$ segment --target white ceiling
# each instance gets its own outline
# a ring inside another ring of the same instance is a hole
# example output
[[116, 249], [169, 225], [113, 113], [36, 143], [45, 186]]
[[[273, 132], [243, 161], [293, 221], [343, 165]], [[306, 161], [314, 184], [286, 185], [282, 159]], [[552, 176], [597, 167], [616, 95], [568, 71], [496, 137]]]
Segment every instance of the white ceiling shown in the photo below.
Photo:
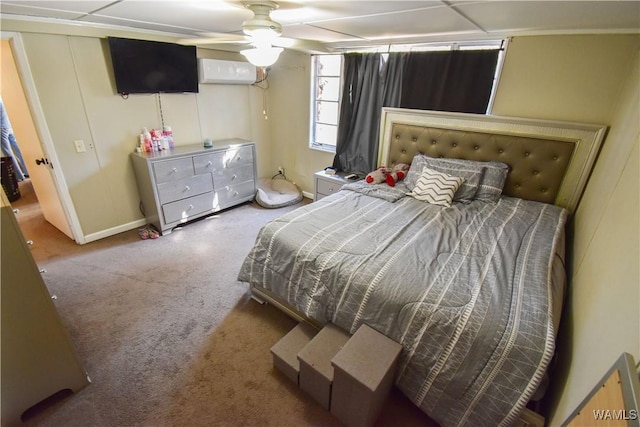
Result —
[[[495, 39], [517, 35], [607, 33], [640, 33], [640, 0], [628, 1], [609, 0], [601, 1], [520, 1], [489, 0], [479, 1], [457, 0], [373, 1], [356, 0], [346, 1], [323, 1], [300, 0], [296, 1], [278, 1], [279, 8], [271, 13], [272, 19], [282, 24], [284, 37], [319, 41], [330, 50], [363, 46], [444, 41], [462, 41], [484, 39]], [[3, 18], [53, 21], [87, 25], [128, 27], [155, 33], [160, 32], [187, 38], [206, 37], [206, 33], [228, 33], [239, 34], [243, 22], [253, 15], [240, 1], [206, 0], [120, 0], [116, 1], [100, 0], [1, 0], [0, 9]]]

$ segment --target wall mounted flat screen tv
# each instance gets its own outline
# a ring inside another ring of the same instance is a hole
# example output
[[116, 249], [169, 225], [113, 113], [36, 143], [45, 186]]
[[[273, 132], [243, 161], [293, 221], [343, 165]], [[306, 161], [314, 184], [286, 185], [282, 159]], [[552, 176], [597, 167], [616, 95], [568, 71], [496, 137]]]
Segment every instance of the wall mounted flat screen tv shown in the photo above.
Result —
[[109, 37], [108, 41], [115, 79], [116, 89], [119, 94], [168, 93], [198, 92], [198, 79], [196, 47], [169, 43], [121, 38]]

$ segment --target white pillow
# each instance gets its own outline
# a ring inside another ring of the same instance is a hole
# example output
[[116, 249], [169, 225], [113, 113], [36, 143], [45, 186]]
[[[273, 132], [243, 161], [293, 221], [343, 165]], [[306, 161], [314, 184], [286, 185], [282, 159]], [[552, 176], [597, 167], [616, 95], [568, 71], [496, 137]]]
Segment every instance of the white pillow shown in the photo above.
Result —
[[449, 207], [457, 190], [464, 182], [464, 178], [460, 177], [456, 177], [440, 172], [425, 167], [417, 180], [413, 190], [407, 194], [419, 200], [427, 203]]

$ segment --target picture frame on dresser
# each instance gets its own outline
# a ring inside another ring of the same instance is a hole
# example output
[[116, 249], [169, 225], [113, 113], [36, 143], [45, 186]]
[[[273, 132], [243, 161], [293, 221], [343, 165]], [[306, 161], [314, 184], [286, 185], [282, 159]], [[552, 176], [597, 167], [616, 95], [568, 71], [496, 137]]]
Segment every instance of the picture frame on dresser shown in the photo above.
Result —
[[148, 224], [153, 225], [162, 235], [170, 233], [175, 227], [188, 222], [254, 199], [256, 191], [256, 167], [255, 142], [241, 139], [214, 140], [213, 147], [206, 148], [199, 144], [177, 146], [173, 149], [156, 152], [133, 152], [131, 157], [141, 202], [140, 208]]

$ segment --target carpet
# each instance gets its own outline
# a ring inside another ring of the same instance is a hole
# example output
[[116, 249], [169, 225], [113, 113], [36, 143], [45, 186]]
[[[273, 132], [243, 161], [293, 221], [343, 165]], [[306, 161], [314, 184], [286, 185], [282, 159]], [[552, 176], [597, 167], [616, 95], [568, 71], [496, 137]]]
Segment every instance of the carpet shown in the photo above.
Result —
[[[270, 220], [300, 205], [279, 209], [265, 209], [254, 203], [247, 203], [186, 225], [156, 240], [141, 240], [134, 230], [84, 245], [77, 245], [47, 223], [32, 205], [27, 188], [21, 189], [23, 196], [14, 206], [21, 209], [18, 219], [25, 238], [34, 240], [32, 250], [39, 267], [47, 269], [43, 277], [73, 344], [93, 383], [77, 393], [60, 393], [30, 409], [23, 417], [24, 425], [32, 426], [338, 426], [339, 421], [273, 368], [269, 348], [295, 326], [296, 322], [272, 306], [259, 304], [252, 300], [247, 285], [236, 280], [237, 273], [260, 228]], [[394, 389], [377, 425], [437, 426]]]

